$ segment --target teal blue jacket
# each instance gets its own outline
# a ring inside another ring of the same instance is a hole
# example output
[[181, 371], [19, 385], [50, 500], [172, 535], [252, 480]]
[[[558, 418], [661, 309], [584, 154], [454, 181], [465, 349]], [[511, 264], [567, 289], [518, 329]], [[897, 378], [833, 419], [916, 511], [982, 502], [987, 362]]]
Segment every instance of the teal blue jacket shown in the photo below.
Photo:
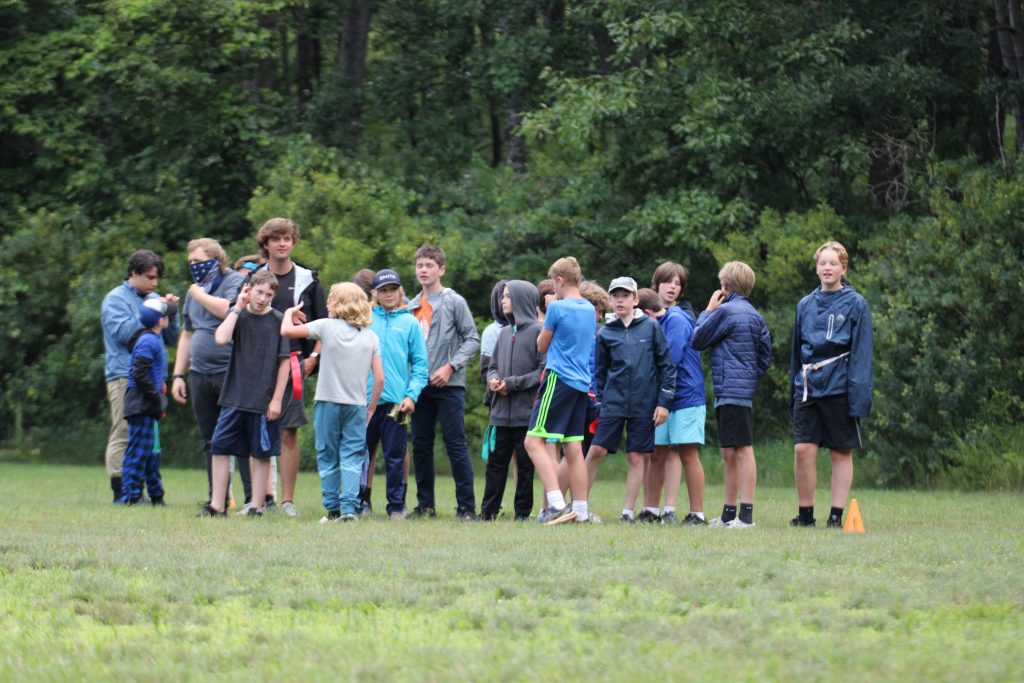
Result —
[[[408, 309], [397, 309], [387, 313], [380, 305], [372, 308], [373, 321], [370, 328], [379, 338], [385, 384], [379, 403], [398, 403], [408, 397], [415, 403], [428, 380], [428, 358], [420, 324]], [[371, 396], [373, 377], [371, 371], [366, 395]]]

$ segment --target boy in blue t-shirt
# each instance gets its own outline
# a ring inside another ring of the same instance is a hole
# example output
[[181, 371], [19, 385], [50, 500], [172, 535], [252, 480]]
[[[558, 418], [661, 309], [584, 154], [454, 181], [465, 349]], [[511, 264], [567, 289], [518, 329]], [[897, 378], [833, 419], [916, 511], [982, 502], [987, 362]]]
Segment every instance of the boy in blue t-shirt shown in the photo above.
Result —
[[[550, 525], [573, 521], [588, 522], [587, 498], [588, 480], [582, 450], [588, 395], [591, 378], [589, 363], [594, 342], [596, 322], [594, 306], [580, 296], [581, 269], [576, 259], [570, 256], [556, 260], [547, 273], [553, 281], [557, 299], [548, 304], [544, 327], [537, 339], [538, 352], [546, 354], [546, 369], [535, 401], [525, 442], [525, 446], [545, 490], [546, 506], [538, 517], [538, 522]], [[565, 460], [568, 464], [570, 489], [573, 495], [573, 504], [567, 506], [558, 482], [556, 448], [558, 443], [562, 444]]]

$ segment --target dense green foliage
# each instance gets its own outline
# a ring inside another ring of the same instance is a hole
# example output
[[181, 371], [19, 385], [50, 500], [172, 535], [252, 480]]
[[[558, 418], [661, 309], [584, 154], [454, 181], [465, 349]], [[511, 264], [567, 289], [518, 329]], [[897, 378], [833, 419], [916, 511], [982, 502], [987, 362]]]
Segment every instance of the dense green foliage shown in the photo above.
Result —
[[[843, 240], [853, 257], [849, 280], [870, 300], [876, 319], [876, 410], [866, 429], [879, 483], [939, 483], [964, 463], [963, 448], [1018, 467], [1024, 457], [1010, 429], [1024, 414], [1021, 297], [1024, 248], [1024, 71], [1020, 0], [868, 2], [563, 0], [429, 0], [413, 3], [396, 0], [122, 0], [110, 2], [4, 0], [0, 10], [0, 225], [0, 411], [0, 439], [98, 461], [105, 420], [98, 302], [119, 281], [129, 252], [152, 247], [169, 262], [164, 289], [185, 290], [184, 248], [190, 237], [215, 236], [236, 256], [253, 251], [255, 227], [273, 215], [292, 215], [304, 230], [296, 258], [319, 269], [326, 282], [347, 279], [357, 268], [391, 266], [411, 277], [411, 254], [422, 241], [436, 240], [449, 251], [448, 284], [463, 292], [482, 321], [492, 281], [509, 276], [539, 279], [553, 258], [571, 252], [598, 282], [626, 272], [645, 282], [659, 261], [671, 258], [691, 269], [689, 295], [699, 309], [715, 287], [718, 264], [736, 257], [753, 263], [759, 278], [753, 297], [774, 331], [777, 361], [762, 389], [759, 428], [784, 435], [789, 338], [795, 302], [816, 285], [810, 255], [825, 238]], [[197, 451], [188, 410], [174, 407], [166, 428], [169, 457], [191, 460]], [[1019, 486], [1012, 476], [990, 479], [971, 474], [963, 484]]]

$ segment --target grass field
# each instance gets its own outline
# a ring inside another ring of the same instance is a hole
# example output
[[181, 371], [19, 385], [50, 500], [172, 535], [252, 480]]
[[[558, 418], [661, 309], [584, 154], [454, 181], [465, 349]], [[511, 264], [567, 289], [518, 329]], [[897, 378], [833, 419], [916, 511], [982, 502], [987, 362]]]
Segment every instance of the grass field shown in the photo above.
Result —
[[[741, 531], [620, 525], [544, 527], [531, 523], [466, 524], [451, 520], [451, 479], [438, 480], [442, 519], [395, 524], [378, 517], [355, 524], [319, 525], [318, 482], [314, 472], [300, 476], [300, 518], [196, 520], [193, 503], [205, 490], [205, 473], [188, 470], [165, 471], [169, 507], [128, 509], [110, 506], [102, 469], [0, 463], [0, 681], [93, 680], [594, 681], [774, 681], [1019, 681], [1024, 679], [1024, 506], [1019, 495], [857, 491], [868, 534], [787, 528], [795, 506], [789, 488], [759, 488], [755, 530]], [[621, 481], [601, 482], [590, 502], [607, 520], [618, 515]], [[721, 488], [708, 486], [708, 511], [720, 508]], [[819, 510], [828, 503], [819, 491]]]

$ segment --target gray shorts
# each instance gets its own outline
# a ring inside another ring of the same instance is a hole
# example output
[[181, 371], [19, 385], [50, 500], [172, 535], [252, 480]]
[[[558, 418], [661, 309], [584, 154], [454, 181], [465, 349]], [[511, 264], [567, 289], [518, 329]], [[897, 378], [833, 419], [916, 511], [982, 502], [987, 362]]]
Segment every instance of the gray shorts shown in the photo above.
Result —
[[302, 400], [295, 400], [292, 396], [292, 380], [289, 378], [282, 403], [282, 412], [277, 422], [280, 429], [289, 429], [301, 427], [310, 424], [305, 405], [305, 394]]

